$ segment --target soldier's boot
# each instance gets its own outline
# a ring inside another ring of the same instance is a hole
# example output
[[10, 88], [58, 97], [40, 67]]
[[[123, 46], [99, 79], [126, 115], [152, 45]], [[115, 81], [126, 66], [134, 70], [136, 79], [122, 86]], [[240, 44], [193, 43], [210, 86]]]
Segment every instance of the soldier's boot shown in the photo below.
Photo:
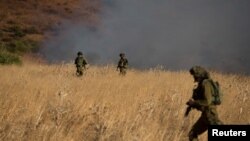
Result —
[[223, 122], [221, 120], [217, 119], [218, 120], [214, 120], [211, 124], [212, 125], [223, 125]]
[[189, 141], [198, 141], [198, 135], [191, 130], [189, 133]]

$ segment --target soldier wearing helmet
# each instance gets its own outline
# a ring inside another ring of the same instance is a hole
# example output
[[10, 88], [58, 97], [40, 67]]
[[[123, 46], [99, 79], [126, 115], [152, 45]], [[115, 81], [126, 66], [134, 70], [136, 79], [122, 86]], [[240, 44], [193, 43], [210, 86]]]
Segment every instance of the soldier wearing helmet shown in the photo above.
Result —
[[218, 116], [217, 109], [217, 105], [214, 105], [212, 101], [213, 91], [214, 90], [211, 82], [212, 80], [210, 76], [208, 71], [206, 71], [203, 67], [199, 66], [193, 66], [189, 71], [190, 73], [193, 77], [195, 82], [199, 83], [198, 84], [196, 88], [193, 91], [192, 99], [189, 100], [186, 104], [190, 107], [195, 109], [201, 112], [201, 116], [200, 117], [192, 127], [189, 133], [189, 141], [198, 141], [198, 136], [205, 132], [208, 128], [209, 125], [219, 125], [223, 124], [219, 118]]
[[83, 53], [79, 51], [77, 54], [77, 57], [75, 58], [76, 72], [77, 77], [78, 76], [82, 76], [83, 74], [83, 70], [87, 69], [86, 68], [87, 63], [88, 64], [86, 60], [83, 56]]
[[117, 70], [119, 70], [121, 75], [126, 75], [126, 71], [128, 66], [128, 61], [125, 57], [125, 54], [124, 53], [120, 53], [119, 57], [120, 55], [120, 60], [118, 61]]
[[83, 55], [81, 51], [80, 50], [77, 54], [78, 56]]

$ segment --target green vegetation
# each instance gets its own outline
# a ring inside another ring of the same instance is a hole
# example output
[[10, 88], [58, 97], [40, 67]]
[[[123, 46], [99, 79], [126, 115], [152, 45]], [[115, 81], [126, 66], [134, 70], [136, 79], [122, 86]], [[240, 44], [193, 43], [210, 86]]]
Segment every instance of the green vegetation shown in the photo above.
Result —
[[4, 51], [0, 51], [0, 63], [1, 65], [6, 64], [18, 64], [18, 65], [22, 64], [21, 60], [20, 59], [17, 55]]
[[13, 25], [9, 27], [6, 29], [6, 32], [9, 32], [13, 34], [11, 35], [15, 38], [20, 38], [25, 36], [26, 35], [21, 27], [17, 25]]
[[38, 51], [38, 46], [36, 42], [32, 41], [31, 41], [16, 40], [12, 41], [6, 45], [7, 52], [8, 51], [12, 53], [16, 53], [20, 55], [24, 53], [29, 53]]
[[26, 53], [32, 53], [37, 52], [39, 47], [37, 42], [29, 40], [14, 40], [9, 43], [1, 43], [0, 46], [0, 63], [1, 65], [8, 64], [21, 64], [22, 62], [20, 58], [20, 56], [21, 56]]
[[22, 62], [20, 58], [20, 57], [26, 53], [33, 53], [38, 51], [38, 47], [39, 47], [37, 42], [32, 40], [28, 40], [22, 37], [26, 36], [26, 34], [34, 33], [39, 32], [33, 27], [24, 29], [18, 25], [12, 25], [2, 30], [0, 30], [0, 39], [1, 37], [0, 46], [0, 65], [13, 64], [21, 64]]

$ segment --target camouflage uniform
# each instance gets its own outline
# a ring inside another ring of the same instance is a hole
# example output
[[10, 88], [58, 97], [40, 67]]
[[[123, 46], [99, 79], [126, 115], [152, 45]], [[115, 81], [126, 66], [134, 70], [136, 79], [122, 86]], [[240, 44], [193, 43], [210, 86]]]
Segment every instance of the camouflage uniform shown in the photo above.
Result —
[[219, 119], [216, 107], [217, 106], [212, 103], [212, 95], [214, 90], [212, 85], [211, 83], [211, 79], [208, 72], [203, 68], [199, 66], [195, 66], [190, 69], [191, 76], [192, 74], [194, 78], [194, 80], [199, 83], [198, 84], [197, 88], [193, 90], [193, 94], [192, 98], [194, 99], [188, 101], [187, 104], [188, 105], [200, 111], [201, 111], [201, 115], [199, 119], [197, 121], [192, 127], [189, 133], [189, 141], [198, 141], [198, 136], [203, 133], [207, 130], [209, 125], [219, 125], [223, 124]]
[[83, 74], [83, 70], [86, 69], [86, 65], [88, 64], [85, 58], [84, 58], [82, 53], [80, 52], [79, 51], [76, 58], [75, 58], [76, 72], [76, 73], [78, 76], [82, 76]]
[[119, 69], [121, 75], [125, 75], [126, 73], [126, 72], [128, 65], [128, 61], [125, 57], [125, 54], [123, 53], [120, 54], [120, 59], [118, 63], [117, 69]]

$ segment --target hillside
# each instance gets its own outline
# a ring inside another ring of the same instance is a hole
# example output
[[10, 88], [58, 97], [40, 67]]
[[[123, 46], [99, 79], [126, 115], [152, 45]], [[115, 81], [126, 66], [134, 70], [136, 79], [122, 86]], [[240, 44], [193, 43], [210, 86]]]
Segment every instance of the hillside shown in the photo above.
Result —
[[40, 42], [46, 38], [50, 38], [50, 36], [53, 36], [54, 29], [59, 28], [64, 21], [69, 20], [72, 22], [82, 22], [93, 25], [97, 23], [98, 19], [97, 14], [100, 9], [99, 0], [41, 0], [37, 1], [31, 0], [1, 0], [0, 3], [0, 64], [8, 64], [21, 62], [20, 56], [29, 53], [36, 53], [40, 46]]
[[[199, 113], [195, 111], [191, 111], [189, 117], [185, 119], [184, 114], [186, 106], [185, 103], [191, 96], [193, 85], [193, 79], [187, 71], [172, 72], [154, 69], [146, 71], [129, 70], [128, 75], [120, 78], [113, 65], [101, 67], [91, 66], [83, 78], [79, 78], [75, 76], [75, 67], [71, 64], [52, 65], [30, 64], [28, 63], [21, 66], [4, 66], [0, 67], [0, 129], [0, 140], [15, 140], [40, 141], [44, 140], [77, 141], [81, 140], [86, 141], [173, 141], [183, 141], [187, 140], [187, 134], [191, 127], [198, 117]], [[211, 76], [220, 82], [224, 93], [224, 103], [218, 108], [221, 120], [227, 124], [250, 124], [250, 103], [249, 99], [250, 89], [250, 78], [246, 76], [223, 74], [213, 72]], [[206, 134], [201, 135], [201, 141], [206, 141]]]

